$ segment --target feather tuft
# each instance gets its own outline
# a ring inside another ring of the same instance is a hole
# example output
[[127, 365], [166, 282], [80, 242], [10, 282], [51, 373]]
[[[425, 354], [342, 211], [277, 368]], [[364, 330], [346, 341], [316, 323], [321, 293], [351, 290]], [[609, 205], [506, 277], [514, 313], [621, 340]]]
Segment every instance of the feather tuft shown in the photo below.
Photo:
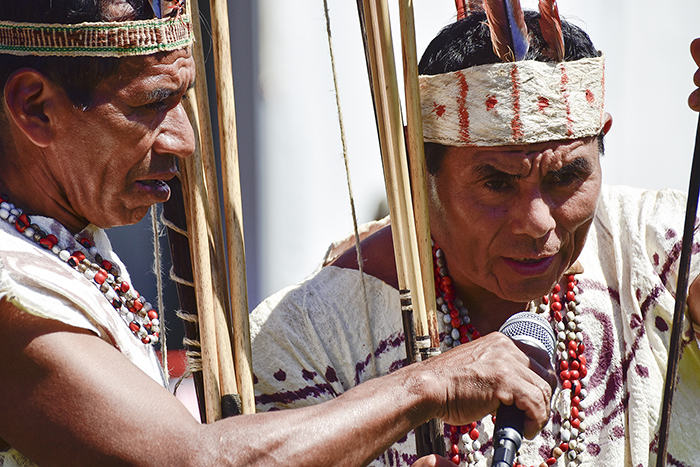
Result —
[[456, 7], [457, 11], [457, 20], [462, 19], [468, 16], [468, 12], [469, 12], [467, 4], [465, 4], [465, 0], [455, 0]]
[[525, 23], [524, 16], [519, 0], [484, 0], [483, 5], [487, 16], [494, 52], [503, 60], [509, 62], [521, 60], [525, 57], [529, 47], [528, 31]]
[[483, 0], [455, 0], [456, 7], [457, 11], [457, 20], [462, 19], [474, 13], [483, 13], [484, 11]]
[[149, 0], [149, 2], [156, 17], [158, 18], [162, 18], [162, 15], [161, 0]]
[[539, 0], [539, 4], [540, 18], [539, 22], [543, 37], [548, 47], [550, 53], [549, 55], [558, 62], [564, 61], [565, 53], [561, 22], [556, 0]]

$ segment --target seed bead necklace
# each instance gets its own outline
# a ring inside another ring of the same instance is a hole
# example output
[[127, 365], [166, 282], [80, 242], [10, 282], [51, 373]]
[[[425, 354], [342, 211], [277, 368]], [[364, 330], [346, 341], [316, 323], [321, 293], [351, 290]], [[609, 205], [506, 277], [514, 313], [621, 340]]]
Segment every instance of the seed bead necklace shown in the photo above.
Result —
[[107, 300], [119, 314], [135, 336], [145, 344], [155, 344], [159, 338], [160, 323], [158, 313], [153, 309], [152, 305], [122, 278], [119, 267], [102, 257], [96, 248], [88, 238], [78, 238], [78, 242], [94, 260], [89, 259], [86, 254], [78, 250], [72, 252], [66, 247], [60, 244], [56, 236], [43, 231], [37, 224], [31, 222], [30, 217], [8, 201], [7, 195], [0, 195], [0, 218], [14, 226], [17, 231], [35, 242], [41, 247], [52, 252], [65, 263], [85, 276], [92, 284], [96, 286]]
[[[565, 273], [568, 288], [563, 295], [560, 284], [555, 285], [551, 293], [535, 303], [529, 305], [530, 311], [549, 315], [557, 337], [557, 362], [560, 391], [557, 406], [561, 421], [554, 420], [554, 424], [560, 423], [558, 440], [550, 451], [546, 460], [536, 466], [545, 467], [555, 465], [561, 458], [569, 466], [574, 467], [580, 464], [585, 446], [585, 406], [587, 369], [581, 324], [579, 291], [575, 274], [583, 272], [578, 264]], [[479, 331], [471, 324], [468, 311], [457, 295], [448, 271], [444, 252], [433, 241], [433, 253], [437, 308], [441, 314], [445, 329], [442, 342], [448, 348], [469, 342], [480, 337]], [[493, 443], [491, 437], [484, 433], [481, 420], [462, 426], [445, 425], [445, 434], [449, 448], [447, 454], [454, 464], [459, 465], [463, 462], [468, 466], [475, 465], [483, 458], [486, 451]], [[517, 457], [514, 467], [536, 467], [522, 464]]]

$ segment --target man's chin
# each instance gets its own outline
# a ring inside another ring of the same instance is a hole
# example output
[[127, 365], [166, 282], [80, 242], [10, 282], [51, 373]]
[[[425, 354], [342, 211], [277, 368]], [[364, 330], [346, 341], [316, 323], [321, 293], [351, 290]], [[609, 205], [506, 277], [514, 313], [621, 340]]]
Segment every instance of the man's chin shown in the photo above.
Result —
[[513, 284], [506, 292], [507, 297], [503, 297], [507, 300], [516, 303], [527, 303], [533, 300], [539, 299], [549, 294], [556, 283], [555, 279], [541, 279], [539, 280], [530, 280], [517, 284]]
[[136, 224], [142, 220], [148, 213], [151, 207], [152, 206], [142, 206], [128, 209], [126, 208], [118, 215], [112, 216], [106, 219], [98, 219], [91, 221], [92, 224], [100, 228], [105, 229]]

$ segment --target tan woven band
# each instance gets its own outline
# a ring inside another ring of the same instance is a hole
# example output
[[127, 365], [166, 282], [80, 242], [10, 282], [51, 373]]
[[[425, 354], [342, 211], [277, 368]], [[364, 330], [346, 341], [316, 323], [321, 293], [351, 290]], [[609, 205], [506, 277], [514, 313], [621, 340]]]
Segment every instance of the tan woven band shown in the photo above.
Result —
[[460, 71], [419, 78], [423, 121], [424, 141], [453, 146], [496, 146], [526, 144], [598, 135], [602, 128], [604, 112], [604, 56], [563, 63], [547, 63], [536, 61], [524, 61], [477, 66]]
[[189, 16], [185, 14], [174, 18], [118, 22], [98, 22], [75, 24], [37, 24], [0, 21], [0, 53], [13, 55], [118, 57], [144, 55], [175, 50], [190, 46], [193, 40], [192, 28]]

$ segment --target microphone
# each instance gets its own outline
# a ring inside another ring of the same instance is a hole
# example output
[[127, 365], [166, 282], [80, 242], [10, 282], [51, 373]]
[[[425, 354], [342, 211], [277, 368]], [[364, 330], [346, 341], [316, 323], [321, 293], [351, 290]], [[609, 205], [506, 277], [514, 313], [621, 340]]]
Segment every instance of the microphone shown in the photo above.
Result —
[[[501, 404], [497, 411], [493, 440], [494, 450], [491, 467], [513, 467], [515, 456], [522, 442], [525, 415], [523, 411], [517, 408], [515, 404], [511, 405]], [[550, 323], [541, 315], [528, 311], [524, 311], [511, 316], [501, 327], [499, 331], [509, 337], [522, 343], [541, 349], [547, 353], [551, 359], [554, 353], [556, 338]]]

